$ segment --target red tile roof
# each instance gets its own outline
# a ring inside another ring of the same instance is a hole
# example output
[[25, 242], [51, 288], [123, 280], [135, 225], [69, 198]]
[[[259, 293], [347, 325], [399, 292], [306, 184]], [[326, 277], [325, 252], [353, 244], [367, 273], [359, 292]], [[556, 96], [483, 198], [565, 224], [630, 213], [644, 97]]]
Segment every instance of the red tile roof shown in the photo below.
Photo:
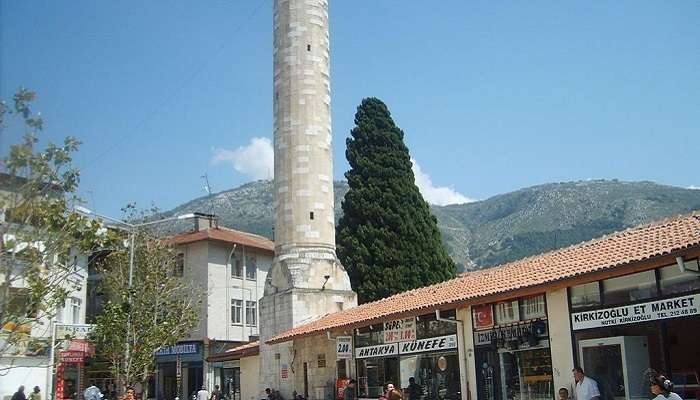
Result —
[[256, 355], [259, 353], [259, 341], [255, 341], [228, 350], [222, 353], [215, 354], [211, 356], [206, 360], [210, 361], [226, 361], [239, 359], [245, 357]]
[[521, 290], [627, 265], [700, 245], [700, 212], [689, 214], [629, 229], [576, 245], [483, 270], [465, 273], [449, 281], [405, 292], [340, 312], [324, 316], [317, 320], [282, 333], [270, 339], [267, 343], [278, 343], [300, 337], [318, 334], [328, 330], [365, 326], [392, 317], [430, 312], [454, 304], [476, 304], [483, 298], [512, 292], [514, 296]]
[[267, 251], [274, 252], [274, 243], [265, 237], [249, 233], [226, 228], [218, 227], [220, 228], [210, 228], [197, 231], [192, 231], [177, 235], [172, 238], [172, 242], [177, 245], [186, 244], [204, 240], [211, 240], [229, 243], [234, 243]]

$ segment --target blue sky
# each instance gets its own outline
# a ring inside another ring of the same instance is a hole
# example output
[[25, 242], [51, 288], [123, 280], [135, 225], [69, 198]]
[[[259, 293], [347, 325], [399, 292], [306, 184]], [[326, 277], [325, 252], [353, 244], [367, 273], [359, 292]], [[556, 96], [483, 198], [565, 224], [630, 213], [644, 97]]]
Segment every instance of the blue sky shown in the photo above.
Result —
[[[335, 174], [339, 179], [347, 168], [344, 151], [356, 107], [364, 96], [377, 96], [387, 103], [423, 173], [429, 174], [435, 187], [450, 187], [467, 197], [479, 199], [539, 183], [596, 178], [647, 180], [684, 187], [699, 186], [700, 106], [700, 1], [611, 1], [607, 2], [330, 0]], [[90, 207], [114, 215], [122, 205], [134, 201], [143, 206], [153, 202], [166, 209], [203, 194], [201, 175], [206, 172], [215, 192], [250, 181], [262, 167], [240, 157], [267, 158], [263, 139], [250, 143], [255, 138], [271, 138], [271, 0], [233, 1], [186, 2], [0, 1], [0, 93], [5, 100], [22, 84], [39, 92], [37, 107], [46, 119], [45, 140], [75, 135], [85, 142], [75, 160], [83, 171], [81, 190]], [[20, 136], [17, 130], [7, 130], [0, 139], [2, 152]]]

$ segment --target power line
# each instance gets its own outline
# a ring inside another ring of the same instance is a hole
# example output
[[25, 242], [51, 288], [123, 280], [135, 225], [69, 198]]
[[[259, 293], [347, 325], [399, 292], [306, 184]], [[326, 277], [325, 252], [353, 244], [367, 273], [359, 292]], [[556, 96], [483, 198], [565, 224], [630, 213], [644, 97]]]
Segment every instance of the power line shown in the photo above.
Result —
[[[132, 129], [128, 130], [114, 142], [92, 159], [85, 164], [81, 170], [83, 171], [97, 163], [97, 162], [119, 146], [127, 139], [132, 136], [154, 117], [160, 111], [167, 105], [207, 67], [210, 61], [217, 57], [232, 40], [228, 39], [223, 41], [211, 57], [206, 57], [198, 67], [182, 81], [160, 102], [148, 113], [141, 119], [136, 124]], [[268, 0], [261, 0], [255, 8], [251, 12], [233, 31], [231, 36], [235, 37], [242, 29], [258, 12]]]

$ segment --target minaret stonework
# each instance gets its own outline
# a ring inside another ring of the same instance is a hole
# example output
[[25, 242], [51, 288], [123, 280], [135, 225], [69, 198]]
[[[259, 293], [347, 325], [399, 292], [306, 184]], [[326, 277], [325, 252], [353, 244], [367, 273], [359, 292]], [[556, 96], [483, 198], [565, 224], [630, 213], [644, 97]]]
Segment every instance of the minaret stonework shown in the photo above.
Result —
[[260, 377], [261, 386], [279, 389], [286, 398], [291, 398], [291, 390], [299, 390], [301, 360], [296, 356], [291, 342], [269, 345], [264, 342], [278, 334], [329, 313], [356, 306], [357, 301], [346, 272], [338, 260], [335, 251], [335, 235], [330, 104], [330, 62], [328, 8], [328, 0], [275, 0], [273, 21], [274, 37], [273, 55], [274, 63], [274, 160], [275, 258], [265, 286], [265, 293], [260, 302]]

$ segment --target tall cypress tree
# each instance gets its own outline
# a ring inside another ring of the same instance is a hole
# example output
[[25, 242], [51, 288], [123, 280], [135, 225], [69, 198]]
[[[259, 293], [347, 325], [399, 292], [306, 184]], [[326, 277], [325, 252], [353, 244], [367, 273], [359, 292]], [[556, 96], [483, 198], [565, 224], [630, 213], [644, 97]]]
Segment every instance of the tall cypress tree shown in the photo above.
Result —
[[342, 204], [343, 213], [336, 230], [337, 252], [339, 259], [347, 269], [353, 286], [361, 302], [373, 301], [403, 291], [443, 281], [454, 276], [455, 266], [442, 245], [441, 235], [437, 227], [437, 221], [416, 186], [408, 149], [403, 141], [403, 131], [396, 126], [386, 105], [377, 98], [365, 98], [358, 108], [355, 117], [355, 125], [347, 142], [346, 156], [352, 169], [345, 173], [350, 188]]

